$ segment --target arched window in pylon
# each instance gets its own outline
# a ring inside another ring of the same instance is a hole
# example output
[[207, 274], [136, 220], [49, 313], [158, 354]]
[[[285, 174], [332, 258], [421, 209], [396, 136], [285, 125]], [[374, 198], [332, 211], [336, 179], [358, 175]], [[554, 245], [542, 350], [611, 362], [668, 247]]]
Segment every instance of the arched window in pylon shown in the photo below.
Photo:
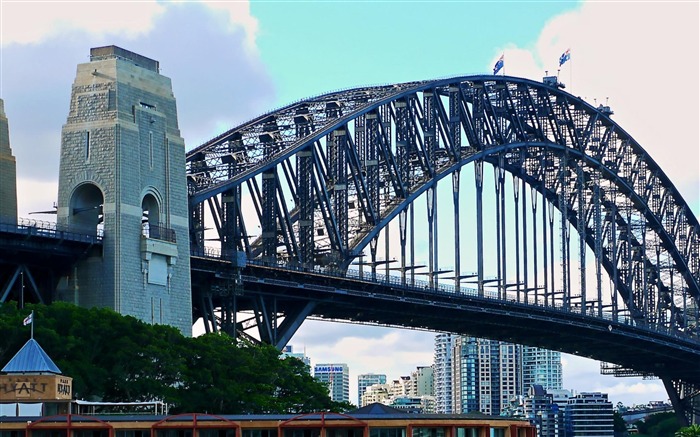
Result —
[[103, 212], [104, 196], [99, 187], [92, 183], [85, 183], [77, 186], [71, 197], [70, 202], [69, 225], [74, 228], [80, 229], [90, 234], [94, 233], [101, 234], [104, 227], [104, 216]]
[[158, 230], [161, 225], [160, 216], [160, 203], [154, 193], [150, 192], [143, 197], [141, 208], [142, 208], [142, 232], [145, 237], [153, 237], [158, 238]]

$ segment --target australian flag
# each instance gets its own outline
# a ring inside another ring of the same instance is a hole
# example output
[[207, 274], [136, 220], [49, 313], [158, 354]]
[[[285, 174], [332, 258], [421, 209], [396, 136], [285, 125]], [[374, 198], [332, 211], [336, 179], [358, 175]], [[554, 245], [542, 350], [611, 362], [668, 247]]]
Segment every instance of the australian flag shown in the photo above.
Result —
[[560, 57], [559, 62], [559, 66], [561, 67], [566, 61], [570, 60], [570, 49], [567, 49]]
[[496, 74], [503, 68], [504, 64], [504, 56], [503, 53], [494, 66], [493, 71], [494, 76]]

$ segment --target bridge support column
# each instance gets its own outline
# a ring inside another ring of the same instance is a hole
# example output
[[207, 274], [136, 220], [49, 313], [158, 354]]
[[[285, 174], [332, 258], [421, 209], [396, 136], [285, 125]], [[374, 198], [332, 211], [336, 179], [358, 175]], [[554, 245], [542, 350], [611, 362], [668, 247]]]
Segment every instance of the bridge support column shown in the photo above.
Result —
[[0, 223], [17, 224], [17, 202], [16, 179], [16, 162], [10, 147], [8, 120], [4, 111], [4, 102], [0, 98]]
[[103, 251], [79, 263], [73, 273], [63, 278], [58, 289], [58, 297], [88, 307], [106, 307], [149, 323], [173, 325], [190, 336], [192, 324], [189, 233], [184, 144], [178, 128], [176, 105], [169, 78], [159, 75], [159, 62], [114, 46], [91, 48], [90, 62], [79, 65], [72, 89], [70, 109], [62, 134], [57, 220], [59, 224], [82, 228], [89, 233], [104, 232]]
[[683, 426], [687, 426], [692, 423], [700, 423], [700, 387], [696, 387], [681, 381], [673, 380], [669, 377], [661, 377], [662, 381], [665, 387], [679, 422]]

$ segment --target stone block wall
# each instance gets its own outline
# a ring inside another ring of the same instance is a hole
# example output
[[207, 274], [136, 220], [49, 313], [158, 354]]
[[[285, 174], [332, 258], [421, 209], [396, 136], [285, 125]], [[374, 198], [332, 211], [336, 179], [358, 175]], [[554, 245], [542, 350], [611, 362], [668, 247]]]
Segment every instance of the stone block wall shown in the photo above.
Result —
[[[64, 278], [61, 296], [71, 296], [82, 306], [106, 306], [149, 323], [160, 323], [175, 326], [187, 335], [191, 334], [191, 296], [184, 142], [179, 133], [175, 100], [170, 80], [157, 72], [157, 68], [145, 68], [124, 56], [127, 51], [115, 48], [119, 56], [112, 57], [103, 51], [89, 63], [79, 65], [72, 92], [69, 115], [63, 129], [59, 186], [58, 222], [79, 223], [85, 226], [99, 227], [95, 220], [82, 222], [81, 213], [90, 218], [90, 208], [97, 202], [101, 207], [104, 234], [103, 253], [78, 266], [72, 278]], [[152, 254], [142, 249], [143, 212], [142, 203], [146, 195], [158, 200], [158, 213], [149, 215], [149, 220], [157, 216], [159, 225], [174, 230], [177, 238], [177, 256], [167, 257], [167, 281], [164, 285], [149, 280]], [[95, 193], [100, 193], [101, 200], [95, 200]], [[134, 54], [133, 59], [147, 59]]]
[[8, 121], [4, 109], [4, 102], [0, 98], [0, 222], [7, 223], [17, 223], [17, 201], [16, 178], [16, 162], [10, 146]]

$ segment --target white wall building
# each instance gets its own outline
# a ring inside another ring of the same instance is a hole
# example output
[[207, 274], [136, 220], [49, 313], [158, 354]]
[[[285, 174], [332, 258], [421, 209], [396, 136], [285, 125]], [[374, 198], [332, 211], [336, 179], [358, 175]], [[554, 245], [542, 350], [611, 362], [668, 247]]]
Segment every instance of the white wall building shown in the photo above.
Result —
[[363, 403], [362, 398], [367, 388], [373, 385], [378, 384], [386, 384], [386, 374], [381, 374], [369, 373], [367, 374], [362, 374], [358, 375], [358, 398], [357, 405], [361, 407], [367, 405]]

